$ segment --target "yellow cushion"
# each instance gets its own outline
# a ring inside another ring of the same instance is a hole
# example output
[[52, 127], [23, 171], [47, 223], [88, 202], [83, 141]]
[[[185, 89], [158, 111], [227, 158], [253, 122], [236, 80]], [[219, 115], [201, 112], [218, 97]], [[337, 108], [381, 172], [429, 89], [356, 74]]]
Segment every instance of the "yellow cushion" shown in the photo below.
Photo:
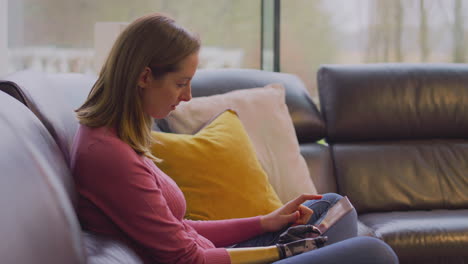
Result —
[[227, 110], [220, 114], [211, 122], [194, 135], [164, 133], [160, 132], [153, 132], [153, 136], [159, 143], [152, 145], [152, 154], [161, 159], [156, 165], [176, 182], [184, 194], [187, 202], [186, 218], [196, 220], [211, 220], [247, 217], [266, 214], [278, 208], [282, 205], [276, 193], [268, 181], [266, 173], [262, 168], [256, 156], [253, 146], [236, 113], [232, 110]]

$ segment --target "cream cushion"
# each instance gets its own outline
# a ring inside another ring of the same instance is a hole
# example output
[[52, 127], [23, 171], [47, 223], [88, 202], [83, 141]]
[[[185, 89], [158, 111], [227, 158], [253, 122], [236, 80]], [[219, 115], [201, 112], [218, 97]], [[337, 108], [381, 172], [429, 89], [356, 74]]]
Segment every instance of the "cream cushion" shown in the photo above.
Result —
[[251, 140], [260, 163], [267, 174], [268, 179], [283, 203], [288, 201], [303, 193], [318, 193], [310, 177], [307, 165], [300, 151], [292, 120], [285, 102], [285, 88], [280, 84], [271, 84], [263, 87], [232, 91], [228, 93], [194, 98], [188, 102], [182, 102], [166, 119], [170, 130], [175, 133], [184, 134], [193, 134], [198, 131], [215, 116], [227, 109], [232, 109], [236, 111]]

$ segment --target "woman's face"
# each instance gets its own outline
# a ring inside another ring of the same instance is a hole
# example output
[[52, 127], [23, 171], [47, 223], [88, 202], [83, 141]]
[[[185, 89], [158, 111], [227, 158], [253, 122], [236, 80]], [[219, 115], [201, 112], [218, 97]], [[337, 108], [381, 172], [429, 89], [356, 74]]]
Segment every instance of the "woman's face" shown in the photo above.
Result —
[[178, 71], [168, 73], [158, 79], [154, 79], [151, 73], [151, 69], [147, 67], [145, 69], [140, 76], [138, 84], [141, 89], [141, 93], [144, 111], [154, 118], [159, 119], [166, 117], [171, 111], [176, 109], [177, 105], [182, 101], [188, 101], [192, 98], [191, 93], [191, 81], [194, 75], [198, 65], [198, 52], [188, 56], [180, 63], [180, 67]]

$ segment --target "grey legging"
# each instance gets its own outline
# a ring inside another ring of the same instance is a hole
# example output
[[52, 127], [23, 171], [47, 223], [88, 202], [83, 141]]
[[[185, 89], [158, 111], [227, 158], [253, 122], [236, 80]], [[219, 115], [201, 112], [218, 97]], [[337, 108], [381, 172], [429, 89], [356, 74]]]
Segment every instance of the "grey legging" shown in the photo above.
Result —
[[[275, 262], [275, 264], [281, 264], [292, 263], [296, 264], [303, 263], [308, 263], [312, 264], [317, 263], [323, 264], [332, 263], [398, 263], [398, 258], [392, 249], [385, 243], [379, 239], [368, 237], [357, 237], [357, 214], [354, 209], [323, 234], [329, 237], [325, 247]], [[314, 213], [309, 221], [309, 224], [318, 224], [331, 206], [339, 200], [341, 196], [333, 193], [323, 194], [322, 200], [313, 200], [303, 203], [314, 211]], [[287, 229], [287, 227], [277, 232], [263, 234], [254, 238], [235, 245], [234, 247], [251, 247], [275, 245], [279, 239], [279, 235]]]

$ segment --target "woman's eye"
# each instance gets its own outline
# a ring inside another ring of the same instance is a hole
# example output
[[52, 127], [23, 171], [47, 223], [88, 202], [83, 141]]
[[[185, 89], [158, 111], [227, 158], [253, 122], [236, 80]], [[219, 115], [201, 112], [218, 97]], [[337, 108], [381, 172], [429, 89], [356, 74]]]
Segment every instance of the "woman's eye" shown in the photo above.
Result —
[[188, 85], [186, 84], [177, 84], [178, 87], [182, 88]]

